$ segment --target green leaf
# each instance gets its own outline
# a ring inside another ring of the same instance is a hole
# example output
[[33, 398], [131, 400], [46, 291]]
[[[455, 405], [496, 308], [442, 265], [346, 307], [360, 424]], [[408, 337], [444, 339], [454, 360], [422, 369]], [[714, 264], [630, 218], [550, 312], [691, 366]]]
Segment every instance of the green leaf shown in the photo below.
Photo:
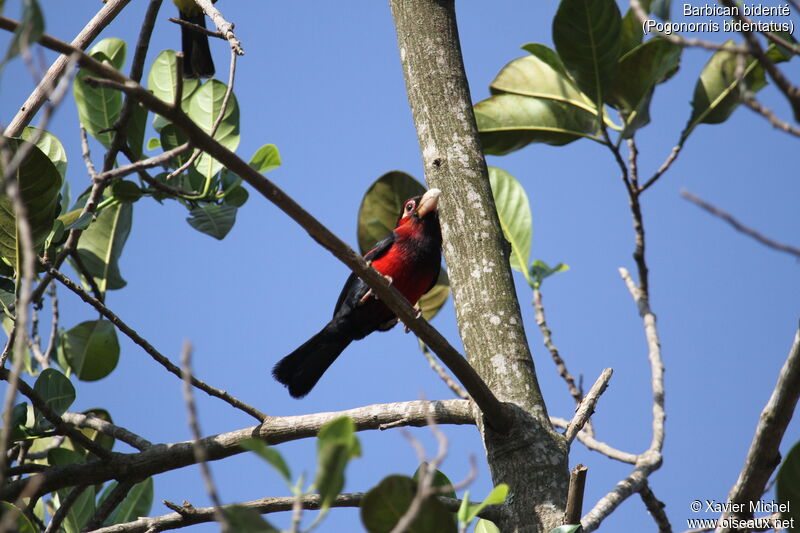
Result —
[[623, 55], [641, 44], [644, 36], [641, 22], [633, 9], [629, 8], [624, 16], [622, 17], [620, 31], [620, 55]]
[[474, 110], [484, 152], [490, 155], [503, 155], [519, 149], [531, 143], [543, 143], [558, 146], [567, 144], [583, 137], [602, 142], [599, 136], [598, 121], [595, 114], [570, 104], [549, 99], [527, 97], [515, 94], [498, 94], [475, 104]]
[[470, 491], [466, 489], [461, 502], [458, 510], [456, 514], [458, 522], [467, 524], [467, 519], [469, 507], [469, 503]]
[[79, 208], [59, 216], [57, 220], [64, 224], [64, 230], [77, 229], [85, 230], [91, 224], [93, 216], [89, 213], [82, 214], [83, 208]]
[[131, 229], [133, 209], [132, 203], [118, 203], [103, 209], [94, 222], [83, 232], [77, 250], [80, 257], [87, 270], [94, 278], [101, 292], [123, 288], [126, 284], [120, 273], [118, 262]]
[[314, 490], [319, 493], [321, 498], [320, 509], [324, 511], [328, 509], [342, 489], [345, 481], [344, 472], [349, 461], [353, 458], [361, 455], [360, 445], [355, 433], [355, 424], [350, 417], [341, 417], [324, 424], [318, 433], [317, 446], [317, 470], [315, 480], [313, 484]]
[[237, 208], [229, 205], [220, 205], [212, 204], [194, 208], [189, 211], [190, 217], [186, 219], [191, 226], [202, 233], [209, 235], [221, 241], [231, 230], [235, 222]]
[[492, 522], [488, 520], [484, 519], [480, 519], [476, 522], [475, 533], [501, 533], [499, 528]]
[[153, 137], [148, 140], [147, 145], [147, 149], [148, 151], [152, 151], [156, 149], [161, 148], [162, 145], [160, 139]]
[[581, 525], [577, 524], [578, 525], [564, 525], [554, 528], [548, 533], [576, 533], [580, 529]]
[[567, 69], [572, 75], [581, 91], [586, 94], [599, 110], [606, 92], [612, 81], [620, 51], [621, 14], [615, 0], [562, 0], [553, 21], [553, 40], [557, 51]]
[[[113, 138], [113, 133], [105, 130], [113, 126], [118, 118], [122, 107], [122, 96], [119, 91], [104, 87], [92, 88], [85, 82], [85, 78], [95, 76], [88, 69], [80, 69], [73, 86], [73, 94], [77, 107], [80, 121], [87, 131], [108, 149]], [[123, 40], [115, 38], [108, 38], [102, 40], [90, 50], [89, 55], [96, 60], [107, 63], [118, 70], [122, 68], [125, 58], [126, 45]]]
[[[34, 127], [29, 126], [24, 128], [20, 137], [24, 140], [31, 142], [38, 132], [41, 132], [38, 140], [34, 143], [51, 161], [61, 176], [63, 182], [66, 176], [67, 162], [66, 153], [62, 144], [56, 136], [49, 132], [40, 130]], [[65, 186], [69, 182], [64, 182]]]
[[471, 523], [484, 508], [489, 505], [496, 505], [504, 502], [509, 492], [509, 485], [502, 483], [497, 485], [481, 503], [476, 505], [468, 505], [465, 519], [461, 519], [463, 514], [459, 509], [459, 520], [466, 523]]
[[569, 270], [569, 266], [560, 262], [553, 268], [549, 267], [544, 261], [537, 259], [531, 264], [529, 272], [533, 281], [532, 286], [538, 288], [545, 278], [557, 273]]
[[231, 533], [281, 533], [265, 520], [259, 513], [252, 509], [236, 505], [224, 509], [224, 513], [228, 520], [230, 527]]
[[120, 349], [115, 327], [112, 323], [106, 320], [97, 320], [95, 321], [86, 321], [65, 332], [62, 336], [60, 346], [71, 369], [75, 372], [79, 379], [86, 381], [94, 381], [104, 378], [113, 371], [119, 361]]
[[16, 287], [14, 281], [4, 277], [0, 277], [0, 306], [2, 306], [3, 312], [8, 316], [13, 318], [14, 314], [8, 310], [16, 302]]
[[[152, 476], [143, 481], [134, 485], [123, 500], [105, 522], [103, 526], [108, 526], [128, 522], [134, 520], [141, 516], [148, 516], [152, 506], [154, 494], [154, 488]], [[117, 481], [113, 481], [106, 486], [101, 495], [97, 504], [98, 506], [102, 505], [103, 501], [107, 498], [117, 485]]]
[[143, 156], [143, 150], [144, 138], [147, 125], [148, 110], [138, 103], [134, 103], [127, 129], [127, 143], [135, 157], [140, 160]]
[[39, 529], [35, 528], [28, 518], [23, 514], [21, 509], [8, 502], [0, 501], [0, 509], [2, 509], [0, 516], [5, 517], [6, 513], [15, 513], [16, 515], [15, 524], [16, 522], [16, 528], [12, 527], [10, 530], [19, 533], [38, 533]]
[[[433, 477], [432, 484], [433, 487], [448, 487], [451, 489], [447, 492], [438, 493], [443, 496], [455, 499], [457, 497], [455, 492], [453, 489], [453, 484], [445, 474], [438, 470], [436, 470]], [[419, 477], [427, 467], [427, 463], [423, 463], [417, 469], [412, 477], [415, 482], [419, 482]]]
[[143, 194], [141, 188], [134, 182], [123, 180], [118, 180], [113, 183], [111, 188], [113, 197], [122, 202], [132, 203], [138, 201]]
[[[57, 370], [52, 368], [48, 368], [43, 370], [35, 382], [34, 387], [35, 392], [42, 398], [46, 405], [52, 409], [59, 416], [65, 413], [74, 401], [76, 397], [75, 389], [70, 380]], [[36, 411], [37, 420], [42, 420], [41, 412]]]
[[[160, 144], [165, 152], [182, 145], [189, 140], [182, 131], [171, 123], [162, 127], [160, 131]], [[169, 168], [178, 168], [188, 161], [191, 155], [191, 150], [187, 150], [172, 158], [168, 164]]]
[[259, 148], [250, 160], [249, 165], [262, 174], [279, 167], [281, 164], [281, 158], [278, 150], [276, 146], [272, 144], [266, 144]]
[[44, 18], [40, 7], [37, 0], [24, 0], [21, 21], [15, 32], [5, 56], [4, 60], [0, 63], [0, 70], [11, 59], [18, 55], [40, 39], [44, 32]]
[[593, 102], [575, 86], [574, 82], [567, 73], [557, 54], [551, 49], [544, 45], [536, 43], [530, 43], [522, 47], [532, 55], [513, 60], [502, 69], [491, 83], [490, 88], [493, 94], [504, 93], [510, 93], [526, 96], [551, 99], [563, 102], [577, 107], [596, 115], [596, 108]]
[[281, 454], [275, 449], [266, 445], [263, 441], [256, 439], [247, 439], [239, 443], [241, 447], [255, 453], [276, 469], [285, 482], [291, 487], [292, 483], [291, 473], [287, 464]]
[[[214, 123], [220, 113], [227, 89], [226, 85], [218, 80], [210, 79], [194, 92], [188, 102], [188, 113], [191, 119], [207, 133], [211, 134]], [[240, 142], [239, 125], [239, 110], [235, 95], [232, 94], [225, 110], [222, 121], [213, 137], [217, 141], [231, 151], [235, 151]], [[223, 168], [223, 165], [204, 152], [193, 164], [200, 174], [209, 179]]]
[[663, 21], [670, 21], [671, 0], [652, 0], [651, 5], [652, 12], [659, 18]]
[[[362, 522], [369, 533], [386, 533], [390, 532], [409, 507], [416, 491], [417, 485], [410, 477], [398, 475], [390, 475], [385, 478], [365, 495], [362, 501], [360, 514]], [[424, 501], [418, 514], [406, 532], [411, 533], [455, 533], [457, 529], [456, 523], [452, 520], [452, 515], [437, 498], [429, 498]]]
[[[766, 56], [774, 63], [782, 63], [791, 60], [794, 56], [793, 51], [781, 45], [771, 42], [766, 52]], [[788, 42], [796, 45], [798, 41], [788, 32], [784, 31], [776, 31], [772, 33]]]
[[[406, 200], [424, 194], [426, 188], [411, 176], [401, 171], [390, 171], [377, 179], [369, 188], [363, 198], [359, 209], [357, 235], [360, 252], [364, 255], [371, 250], [374, 245], [393, 231]], [[449, 280], [443, 268], [434, 287], [418, 301], [426, 320], [431, 320], [445, 303], [449, 294]]]
[[786, 455], [779, 469], [776, 480], [776, 496], [779, 501], [788, 505], [788, 511], [780, 513], [782, 520], [793, 520], [795, 525], [795, 531], [800, 523], [800, 511], [797, 504], [800, 500], [800, 442], [797, 442]]
[[244, 188], [239, 186], [232, 189], [224, 195], [223, 202], [227, 205], [232, 206], [238, 208], [245, 204], [249, 197], [249, 192]]
[[616, 76], [607, 96], [608, 102], [620, 111], [628, 124], [626, 134], [632, 133], [632, 123], [630, 119], [633, 114], [641, 116], [647, 115], [648, 121], [637, 121], [635, 125], [640, 127], [649, 122], [649, 104], [652, 93], [656, 85], [665, 81], [678, 70], [681, 55], [682, 47], [664, 39], [654, 38], [634, 49], [620, 59]]
[[[33, 428], [29, 428], [28, 420], [29, 408], [27, 402], [23, 402], [15, 405], [12, 409], [10, 423], [10, 438], [12, 442], [23, 440], [35, 435]], [[32, 426], [35, 422], [35, 418], [31, 422]]]
[[505, 237], [511, 244], [510, 264], [512, 268], [523, 273], [529, 282], [528, 264], [530, 256], [532, 233], [532, 217], [528, 198], [521, 184], [511, 175], [502, 169], [494, 167], [489, 167], [489, 178], [499, 220]]
[[[705, 66], [695, 87], [692, 103], [692, 112], [686, 127], [681, 136], [681, 142], [686, 139], [696, 126], [703, 123], [710, 124], [717, 124], [725, 121], [732, 113], [739, 104], [739, 98], [742, 92], [743, 88], [736, 76], [736, 67], [737, 61], [736, 54], [725, 51], [717, 51], [709, 60]], [[754, 57], [747, 56], [745, 60], [744, 77], [746, 88], [751, 92], [755, 93], [766, 85], [765, 73]], [[733, 40], [729, 40], [724, 44], [729, 45], [733, 44]]]
[[[53, 226], [53, 222], [59, 208], [59, 193], [62, 182], [61, 176], [53, 163], [39, 148], [26, 141], [15, 139], [7, 139], [7, 147], [15, 154], [22, 150], [29, 151], [17, 170], [15, 177], [19, 184], [19, 190], [22, 201], [25, 206], [33, 240], [34, 248], [38, 254]], [[4, 193], [0, 198], [0, 253], [10, 265], [16, 266], [18, 258], [17, 225], [11, 201]], [[0, 176], [5, 172], [0, 163]]]
[[74, 450], [61, 446], [47, 451], [47, 461], [50, 465], [57, 466], [64, 466], [78, 463], [85, 462], [86, 458], [84, 455]]
[[[65, 533], [80, 533], [88, 522], [95, 512], [95, 490], [94, 486], [88, 486], [77, 498], [69, 509], [62, 526]], [[65, 500], [73, 488], [57, 490], [55, 501], [57, 508], [61, 506], [61, 502]]]
[[359, 210], [357, 234], [360, 252], [364, 255], [380, 240], [393, 231], [404, 204], [407, 199], [424, 194], [425, 187], [408, 174], [400, 171], [391, 171], [381, 176], [372, 184], [363, 197]]
[[[155, 59], [148, 74], [147, 87], [157, 97], [170, 104], [174, 103], [176, 92], [175, 84], [177, 77], [176, 51], [172, 50], [163, 50]], [[181, 107], [186, 112], [189, 98], [199, 86], [199, 79], [183, 79], [183, 89]], [[170, 122], [157, 115], [153, 122], [154, 129], [160, 132], [163, 127]]]

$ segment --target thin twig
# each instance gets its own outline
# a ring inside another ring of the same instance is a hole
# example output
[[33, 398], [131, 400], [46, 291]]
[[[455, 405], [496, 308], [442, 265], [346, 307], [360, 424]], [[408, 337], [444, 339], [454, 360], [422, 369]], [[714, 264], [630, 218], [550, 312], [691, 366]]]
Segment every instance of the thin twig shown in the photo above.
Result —
[[77, 413], [67, 412], [62, 415], [64, 421], [77, 427], [88, 428], [92, 429], [98, 432], [112, 437], [128, 444], [134, 448], [143, 451], [151, 447], [152, 443], [140, 436], [120, 426], [111, 423], [99, 417], [84, 413]]
[[606, 368], [601, 374], [577, 408], [575, 415], [565, 431], [564, 436], [567, 443], [570, 444], [574, 439], [592, 414], [599, 398], [605, 390], [613, 373], [612, 368]]
[[671, 166], [677, 158], [683, 147], [683, 143], [686, 139], [682, 139], [679, 144], [675, 146], [662, 164], [648, 181], [643, 184], [638, 190], [639, 193], [642, 193], [655, 183]]
[[424, 344], [421, 344], [423, 354], [428, 361], [429, 365], [440, 378], [456, 396], [466, 400], [470, 399], [468, 394], [453, 378], [442, 366], [434, 356], [430, 352]]
[[781, 119], [771, 110], [758, 101], [750, 91], [744, 92], [740, 98], [741, 102], [750, 109], [766, 118], [772, 126], [780, 130], [795, 136], [800, 137], [800, 129]]
[[[578, 433], [577, 440], [583, 444], [590, 450], [600, 453], [611, 459], [629, 464], [636, 464], [639, 455], [620, 450], [611, 446], [606, 443], [597, 440], [584, 429]], [[569, 421], [559, 417], [550, 417], [550, 420], [554, 427], [565, 429], [569, 426]]]
[[[95, 180], [107, 182], [117, 178], [126, 176], [147, 169], [165, 165], [176, 157], [190, 149], [190, 143], [185, 143], [177, 147], [152, 157], [136, 161], [130, 164], [117, 167], [102, 173], [95, 176]], [[123, 153], [133, 155], [128, 148], [123, 148]]]
[[743, 224], [731, 215], [685, 190], [680, 191], [681, 196], [715, 216], [720, 218], [725, 221], [738, 231], [753, 238], [760, 243], [770, 248], [780, 251], [785, 252], [800, 258], [800, 249], [792, 246], [781, 243], [767, 237]]
[[70, 255], [78, 273], [88, 284], [95, 298], [102, 303], [104, 302], [104, 295], [91, 272], [87, 268], [79, 254], [78, 250], [73, 250]]
[[191, 30], [202, 34], [211, 37], [220, 38], [218, 39], [226, 40], [226, 38], [222, 32], [210, 30], [202, 26], [178, 18], [170, 17], [169, 16], [168, 20], [174, 23], [187, 28]]
[[212, 477], [210, 469], [207, 463], [207, 456], [205, 448], [200, 444], [201, 434], [193, 393], [192, 380], [191, 359], [192, 347], [189, 342], [184, 342], [181, 358], [183, 379], [183, 393], [188, 415], [188, 422], [193, 438], [193, 448], [196, 462], [200, 468], [206, 491], [215, 508], [215, 519], [219, 523], [221, 531], [225, 532], [230, 531], [230, 524], [222, 509], [222, 505]]
[[215, 25], [217, 29], [228, 41], [233, 52], [237, 55], [243, 55], [244, 51], [239, 40], [236, 37], [233, 31], [234, 25], [226, 21], [220, 11], [216, 9], [211, 0], [195, 0], [198, 5], [202, 8], [205, 13], [212, 21]]
[[[170, 361], [141, 336], [101, 302], [89, 294], [62, 273], [46, 263], [42, 263], [48, 273], [75, 294], [98, 311], [154, 359], [171, 373], [182, 379], [181, 369]], [[222, 390], [209, 385], [193, 376], [191, 380], [194, 386], [210, 395], [218, 398], [261, 421], [266, 419], [267, 415], [255, 408], [239, 400]]]
[[639, 491], [640, 496], [646, 507], [659, 529], [659, 533], [672, 533], [672, 527], [664, 509], [666, 505], [657, 498], [651, 489], [648, 483], [646, 483]]
[[56, 346], [58, 333], [60, 315], [59, 306], [59, 301], [57, 295], [56, 285], [52, 283], [48, 291], [51, 301], [51, 328], [47, 346], [43, 354], [42, 368], [49, 368], [51, 359]]

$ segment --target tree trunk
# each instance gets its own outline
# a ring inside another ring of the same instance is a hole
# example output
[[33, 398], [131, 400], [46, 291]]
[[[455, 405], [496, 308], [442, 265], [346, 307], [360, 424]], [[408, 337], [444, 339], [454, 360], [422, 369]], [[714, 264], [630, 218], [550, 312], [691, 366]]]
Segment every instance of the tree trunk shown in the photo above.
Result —
[[448, 266], [459, 329], [469, 361], [499, 399], [508, 405], [513, 417], [513, 429], [505, 435], [492, 431], [491, 420], [484, 419], [479, 425], [494, 482], [510, 484], [510, 519], [500, 526], [504, 532], [546, 532], [560, 524], [563, 516], [568, 484], [568, 449], [562, 437], [552, 428], [538, 384], [524, 329], [507, 256], [503, 252], [504, 239], [494, 204], [486, 165], [480, 145], [460, 49], [453, 0], [390, 0], [396, 27], [400, 54], [410, 103], [420, 143], [427, 184], [442, 190], [440, 217], [444, 242], [444, 255]]

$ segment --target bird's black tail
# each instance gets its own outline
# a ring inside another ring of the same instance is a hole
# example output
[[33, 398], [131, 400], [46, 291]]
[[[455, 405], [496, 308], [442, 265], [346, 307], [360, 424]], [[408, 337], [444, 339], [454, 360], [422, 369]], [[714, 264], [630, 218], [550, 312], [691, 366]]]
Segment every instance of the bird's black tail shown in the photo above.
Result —
[[272, 374], [276, 380], [288, 387], [291, 397], [300, 398], [308, 394], [323, 374], [353, 339], [342, 334], [332, 322], [325, 326], [322, 330], [294, 351], [282, 359], [274, 366]]
[[[208, 36], [189, 28], [181, 26], [182, 47], [184, 56], [183, 69], [183, 76], [186, 78], [209, 78], [214, 75], [215, 69], [209, 46]], [[184, 12], [180, 12], [180, 18], [185, 21], [201, 26], [205, 28], [205, 16], [202, 11], [197, 15], [191, 15]]]

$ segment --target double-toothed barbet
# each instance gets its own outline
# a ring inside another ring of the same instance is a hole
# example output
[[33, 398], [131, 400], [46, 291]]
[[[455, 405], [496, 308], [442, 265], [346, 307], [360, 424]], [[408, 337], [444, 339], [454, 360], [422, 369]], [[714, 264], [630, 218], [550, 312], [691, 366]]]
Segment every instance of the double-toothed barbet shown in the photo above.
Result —
[[[292, 397], [299, 398], [307, 395], [327, 369], [352, 341], [361, 339], [375, 331], [388, 331], [398, 322], [396, 315], [373, 295], [367, 284], [352, 273], [344, 285], [335, 307], [332, 320], [301, 346], [278, 362], [273, 369], [274, 378], [287, 387]], [[439, 189], [430, 189], [423, 195], [409, 199], [405, 202], [393, 232], [380, 241], [363, 257], [379, 272], [384, 275], [407, 300], [413, 305], [435, 285], [441, 266], [441, 234], [437, 210], [440, 193]]]
[[[181, 25], [181, 36], [184, 59], [183, 64], [183, 78], [209, 78], [214, 75], [215, 69], [209, 46], [208, 36], [192, 29]], [[206, 28], [205, 15], [201, 8], [192, 0], [173, 0], [179, 11], [180, 19]]]

